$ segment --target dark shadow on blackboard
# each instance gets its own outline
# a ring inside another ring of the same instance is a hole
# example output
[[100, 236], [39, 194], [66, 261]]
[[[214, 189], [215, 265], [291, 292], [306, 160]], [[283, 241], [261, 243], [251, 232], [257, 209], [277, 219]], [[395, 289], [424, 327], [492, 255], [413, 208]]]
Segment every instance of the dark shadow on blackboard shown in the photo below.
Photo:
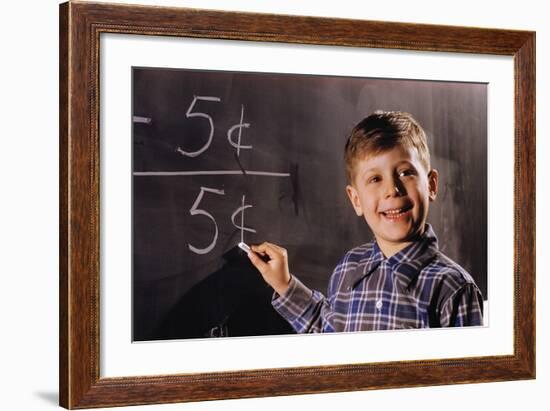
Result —
[[197, 284], [184, 294], [160, 323], [150, 336], [143, 336], [142, 340], [159, 340], [218, 337], [255, 336], [285, 334], [295, 333], [288, 324], [271, 306], [271, 301], [273, 290], [264, 282], [259, 273], [251, 264], [245, 254], [235, 247], [224, 255], [226, 262], [222, 267]]

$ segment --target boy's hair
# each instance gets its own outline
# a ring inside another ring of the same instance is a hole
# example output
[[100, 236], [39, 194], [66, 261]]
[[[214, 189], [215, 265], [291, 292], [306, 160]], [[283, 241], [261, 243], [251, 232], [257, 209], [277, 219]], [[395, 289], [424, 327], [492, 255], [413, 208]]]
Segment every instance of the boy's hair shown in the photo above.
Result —
[[369, 156], [380, 154], [400, 145], [406, 148], [415, 148], [422, 164], [430, 171], [430, 156], [425, 133], [421, 126], [409, 113], [398, 111], [376, 111], [359, 122], [352, 130], [347, 140], [345, 148], [345, 157], [346, 175], [349, 183], [352, 184], [354, 180], [354, 170], [357, 162]]

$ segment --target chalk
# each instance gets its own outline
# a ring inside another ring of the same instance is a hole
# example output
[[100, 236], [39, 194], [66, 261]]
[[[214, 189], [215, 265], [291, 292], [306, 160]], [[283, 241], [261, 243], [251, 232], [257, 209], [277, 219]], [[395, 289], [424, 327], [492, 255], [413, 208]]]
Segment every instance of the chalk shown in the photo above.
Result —
[[247, 244], [243, 242], [239, 242], [238, 247], [240, 248], [248, 254], [251, 250], [251, 249]]

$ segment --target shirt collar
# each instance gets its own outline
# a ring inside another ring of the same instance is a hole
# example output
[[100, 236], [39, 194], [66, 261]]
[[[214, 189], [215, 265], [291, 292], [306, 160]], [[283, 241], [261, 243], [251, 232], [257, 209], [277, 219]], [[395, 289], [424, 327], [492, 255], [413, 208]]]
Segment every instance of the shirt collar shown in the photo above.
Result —
[[[426, 224], [424, 231], [419, 239], [386, 260], [386, 262], [391, 268], [399, 285], [404, 289], [409, 289], [412, 284], [418, 276], [422, 268], [426, 266], [435, 256], [438, 252], [438, 245], [437, 238], [430, 224]], [[371, 246], [361, 259], [357, 269], [350, 273], [349, 283], [353, 289], [361, 279], [371, 274], [386, 259], [375, 240], [372, 248]]]

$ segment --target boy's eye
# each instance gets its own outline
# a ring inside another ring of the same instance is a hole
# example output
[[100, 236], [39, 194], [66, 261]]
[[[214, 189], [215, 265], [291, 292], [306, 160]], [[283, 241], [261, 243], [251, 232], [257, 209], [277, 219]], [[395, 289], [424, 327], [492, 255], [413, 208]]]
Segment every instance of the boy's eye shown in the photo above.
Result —
[[367, 183], [375, 183], [380, 181], [381, 180], [379, 176], [373, 176], [369, 178], [368, 177]]
[[415, 175], [415, 171], [411, 169], [406, 169], [398, 172], [399, 177]]

